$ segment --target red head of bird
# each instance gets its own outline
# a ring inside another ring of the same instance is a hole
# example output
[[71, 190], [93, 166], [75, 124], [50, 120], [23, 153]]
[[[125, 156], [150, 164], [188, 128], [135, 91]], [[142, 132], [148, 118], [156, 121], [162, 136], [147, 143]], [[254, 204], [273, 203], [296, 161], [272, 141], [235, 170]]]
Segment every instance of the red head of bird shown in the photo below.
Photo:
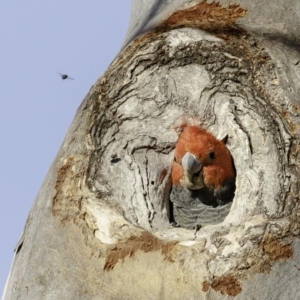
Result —
[[206, 187], [216, 189], [222, 188], [227, 181], [234, 180], [236, 174], [231, 155], [225, 144], [225, 139], [221, 141], [217, 139], [210, 133], [198, 125], [189, 125], [188, 122], [183, 122], [176, 128], [179, 128], [181, 132], [175, 149], [172, 176], [173, 185], [185, 187], [189, 189], [196, 190]]

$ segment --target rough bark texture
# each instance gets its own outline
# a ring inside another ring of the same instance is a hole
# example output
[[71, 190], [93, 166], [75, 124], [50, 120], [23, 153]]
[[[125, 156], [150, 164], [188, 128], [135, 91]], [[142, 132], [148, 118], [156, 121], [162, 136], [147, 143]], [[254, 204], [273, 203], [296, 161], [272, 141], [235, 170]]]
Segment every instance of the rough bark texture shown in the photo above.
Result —
[[[281, 1], [267, 2], [260, 6], [258, 1], [239, 1], [234, 5], [229, 1], [220, 1], [220, 4], [195, 1], [148, 1], [136, 0], [133, 6], [133, 19], [125, 44], [128, 45], [118, 56], [107, 71], [94, 85], [79, 109], [62, 147], [46, 179], [30, 214], [12, 268], [4, 299], [225, 299], [296, 299], [300, 297], [298, 280], [300, 264], [298, 235], [300, 230], [299, 213], [299, 102], [300, 56], [294, 29], [300, 30], [299, 15], [299, 3], [295, 0], [282, 2], [281, 27], [272, 19]], [[203, 126], [220, 138], [229, 135], [227, 145], [233, 157], [237, 173], [235, 197], [228, 215], [221, 224], [205, 226], [198, 231], [172, 227], [169, 203], [171, 163], [177, 136], [172, 127], [177, 119], [184, 114], [190, 114], [200, 119]], [[149, 15], [141, 15], [139, 21], [134, 17], [141, 9]], [[269, 20], [264, 28], [259, 27], [265, 18]]]

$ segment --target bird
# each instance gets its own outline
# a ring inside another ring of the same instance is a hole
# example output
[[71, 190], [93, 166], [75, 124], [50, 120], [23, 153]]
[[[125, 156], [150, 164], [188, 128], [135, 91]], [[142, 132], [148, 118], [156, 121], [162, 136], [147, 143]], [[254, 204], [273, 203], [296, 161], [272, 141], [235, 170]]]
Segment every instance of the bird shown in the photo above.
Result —
[[72, 80], [73, 80], [75, 79], [70, 77], [66, 74], [63, 74], [58, 72], [58, 73], [62, 79], [63, 80], [67, 79]]
[[179, 137], [175, 148], [171, 174], [172, 180], [172, 189], [170, 195], [170, 200], [173, 207], [173, 218], [176, 225], [187, 228], [197, 228], [209, 224], [216, 224], [223, 220], [229, 211], [234, 196], [236, 172], [231, 154], [226, 146], [228, 135], [220, 141], [208, 131], [200, 126], [194, 117], [192, 118], [182, 118], [180, 123], [175, 126], [179, 133]]

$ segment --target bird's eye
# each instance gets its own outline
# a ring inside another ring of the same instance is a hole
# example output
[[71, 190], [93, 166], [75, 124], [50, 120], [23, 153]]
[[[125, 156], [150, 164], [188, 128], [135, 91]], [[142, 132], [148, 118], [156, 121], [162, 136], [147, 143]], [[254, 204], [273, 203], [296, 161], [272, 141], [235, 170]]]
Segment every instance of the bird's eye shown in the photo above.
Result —
[[211, 160], [215, 159], [215, 154], [212, 150], [209, 154], [210, 159], [213, 159]]

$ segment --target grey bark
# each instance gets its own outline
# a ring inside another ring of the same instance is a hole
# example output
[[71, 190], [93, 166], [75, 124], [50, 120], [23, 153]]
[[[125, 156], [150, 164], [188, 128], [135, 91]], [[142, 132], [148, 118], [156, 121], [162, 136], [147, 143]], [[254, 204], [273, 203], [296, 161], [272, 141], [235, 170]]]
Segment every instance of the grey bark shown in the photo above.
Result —
[[[231, 1], [220, 1], [220, 6], [198, 1], [167, 1], [135, 0], [133, 4], [131, 24], [122, 50], [106, 72], [93, 86], [79, 108], [63, 144], [34, 203], [18, 246], [3, 299], [232, 299], [300, 299], [298, 279], [300, 267], [299, 234], [299, 171], [300, 57], [298, 33], [300, 29], [300, 1], [235, 1], [241, 7], [231, 7]], [[171, 164], [177, 136], [172, 127], [178, 118], [185, 114], [196, 116], [206, 128], [219, 138], [229, 135], [228, 146], [232, 154], [237, 172], [235, 197], [229, 213], [221, 224], [206, 226], [197, 231], [171, 227], [169, 201]], [[196, 19], [186, 11], [176, 15], [177, 10], [187, 9], [199, 5]]]

